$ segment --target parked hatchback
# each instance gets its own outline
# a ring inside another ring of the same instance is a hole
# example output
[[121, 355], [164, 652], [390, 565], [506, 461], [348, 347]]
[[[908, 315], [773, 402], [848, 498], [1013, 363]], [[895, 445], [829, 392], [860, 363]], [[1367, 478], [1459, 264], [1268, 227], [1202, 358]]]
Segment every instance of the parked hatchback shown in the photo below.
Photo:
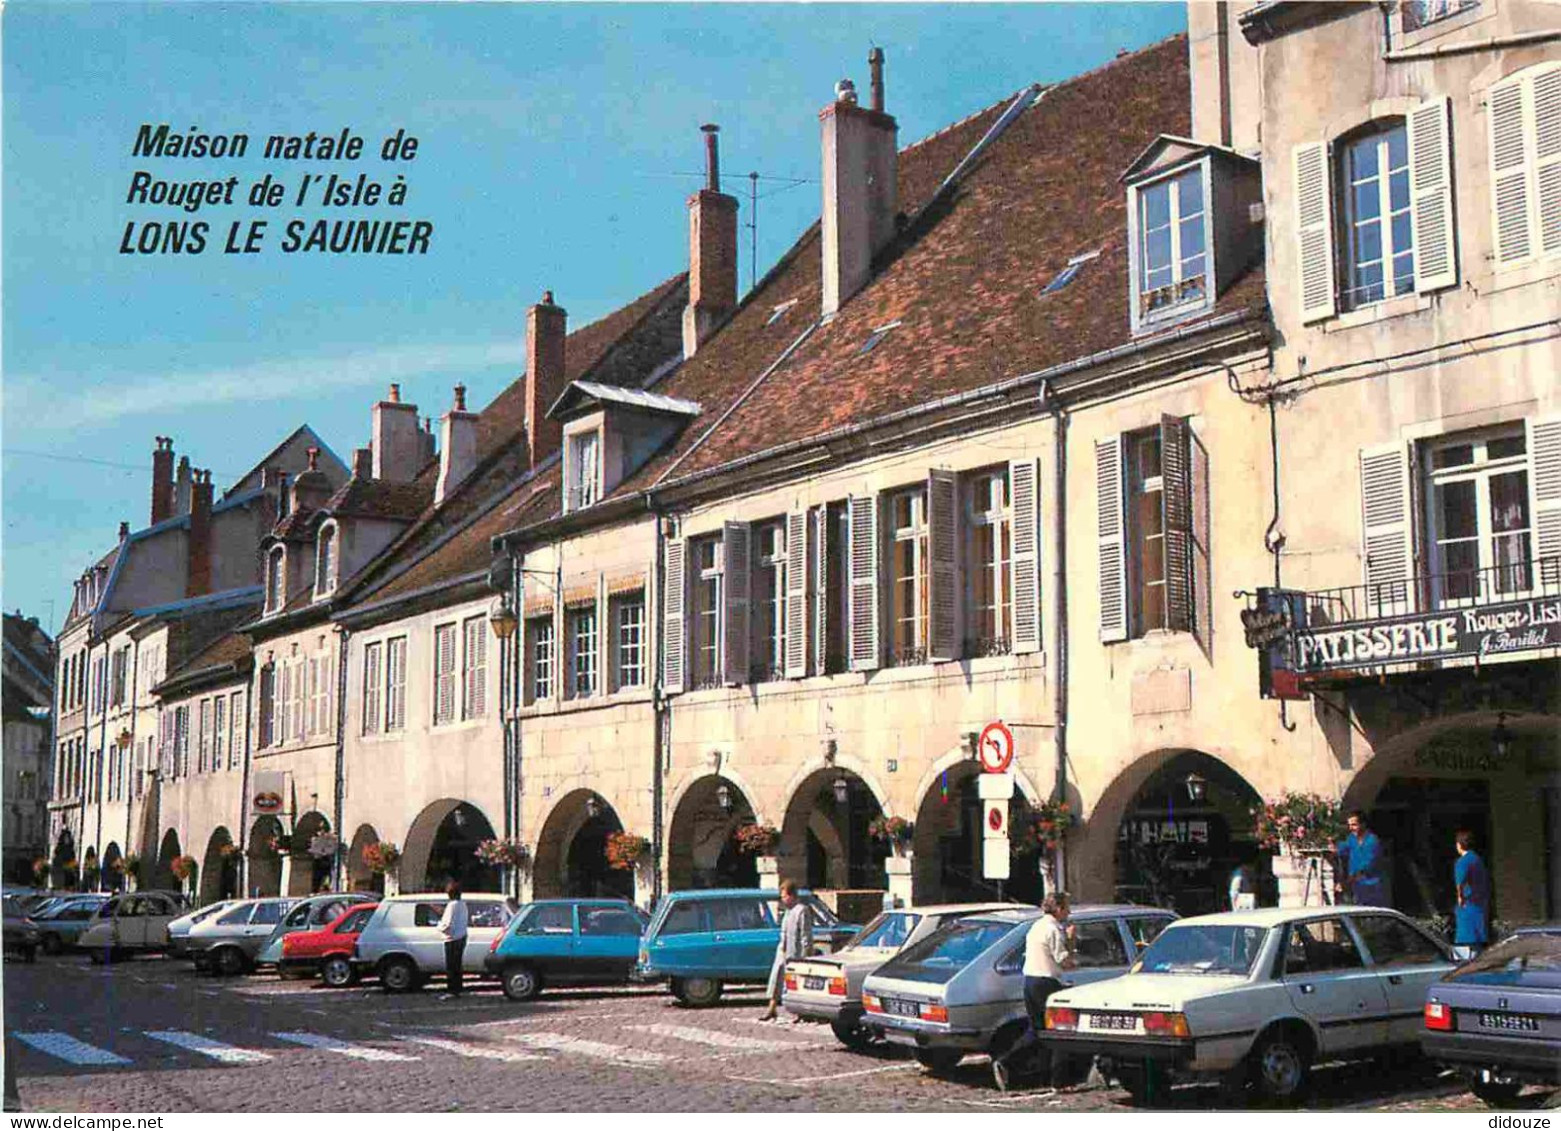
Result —
[[241, 901], [219, 914], [191, 928], [185, 941], [185, 947], [197, 970], [214, 971], [225, 976], [237, 976], [252, 969], [257, 955], [294, 901], [286, 898], [261, 898]]
[[[358, 937], [355, 964], [360, 970], [377, 972], [383, 989], [389, 992], [403, 992], [418, 988], [427, 976], [445, 972], [444, 941], [437, 928], [448, 900], [443, 893], [400, 895], [382, 900]], [[461, 967], [469, 974], [482, 975], [485, 971], [484, 963], [493, 942], [501, 933], [509, 918], [504, 895], [496, 893], [474, 893], [463, 896], [468, 906], [468, 938]]]
[[167, 950], [168, 943], [168, 925], [183, 912], [178, 897], [171, 893], [147, 891], [113, 897], [98, 908], [93, 919], [78, 940], [78, 946], [87, 951], [93, 962], [108, 962], [131, 953]]
[[35, 960], [39, 944], [39, 934], [35, 925], [28, 917], [20, 899], [7, 895], [3, 901], [3, 946], [5, 952], [17, 955], [22, 961], [30, 963]]
[[594, 899], [541, 900], [521, 907], [508, 928], [495, 939], [485, 963], [486, 972], [500, 976], [506, 996], [519, 1002], [537, 996], [545, 986], [627, 984], [635, 968], [641, 934], [648, 924], [648, 917], [628, 900]]
[[[635, 975], [642, 980], [669, 979], [672, 994], [687, 1005], [708, 1005], [717, 1001], [728, 983], [766, 983], [779, 945], [781, 915], [777, 889], [726, 889], [672, 892], [662, 900], [641, 943]], [[803, 891], [800, 898], [812, 910], [814, 945], [827, 953], [859, 931], [858, 925], [844, 924], [813, 892]]]
[[352, 961], [358, 937], [378, 906], [377, 902], [350, 904], [330, 923], [314, 929], [293, 931], [280, 937], [281, 956], [277, 964], [282, 974], [295, 973], [317, 974], [330, 988], [343, 988], [358, 981], [359, 971]]
[[321, 893], [295, 901], [264, 943], [255, 958], [255, 966], [279, 965], [283, 956], [285, 938], [294, 933], [319, 930], [334, 922], [351, 906], [378, 901], [376, 896], [360, 892], [343, 893]]
[[170, 923], [168, 929], [168, 954], [178, 957], [187, 957], [186, 941], [190, 930], [196, 925], [232, 907], [240, 901], [235, 899], [226, 899], [204, 906], [179, 917]]

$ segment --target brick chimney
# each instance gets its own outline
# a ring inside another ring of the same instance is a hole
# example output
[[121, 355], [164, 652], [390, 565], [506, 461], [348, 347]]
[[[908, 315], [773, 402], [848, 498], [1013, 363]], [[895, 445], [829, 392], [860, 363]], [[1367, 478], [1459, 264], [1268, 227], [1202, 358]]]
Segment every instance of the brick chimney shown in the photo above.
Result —
[[477, 414], [467, 411], [465, 398], [466, 386], [459, 384], [454, 387], [454, 401], [452, 409], [441, 418], [440, 467], [434, 497], [435, 506], [441, 505], [471, 473], [477, 462]]
[[366, 479], [372, 478], [373, 473], [372, 454], [372, 449], [368, 447], [354, 449], [351, 474], [353, 478]]
[[186, 597], [197, 597], [212, 591], [212, 546], [211, 517], [213, 498], [213, 488], [210, 470], [194, 471], [190, 489], [190, 525], [187, 541]]
[[178, 463], [173, 493], [173, 515], [188, 514], [191, 502], [192, 472], [188, 456], [180, 456]]
[[837, 84], [835, 101], [821, 111], [823, 174], [822, 249], [822, 316], [829, 319], [871, 278], [872, 258], [894, 236], [897, 207], [897, 122], [883, 110], [883, 51], [875, 47], [869, 56], [872, 79], [873, 108], [859, 107], [854, 86], [848, 78]]
[[373, 455], [372, 468], [374, 478], [395, 482], [409, 482], [414, 478], [422, 463], [423, 442], [419, 432], [417, 406], [401, 402], [399, 383], [389, 386], [389, 398], [375, 404], [372, 411], [371, 442]]
[[155, 437], [155, 445], [152, 463], [151, 505], [150, 524], [155, 525], [173, 516], [173, 480], [174, 454], [172, 437]]
[[552, 291], [544, 291], [541, 302], [531, 307], [527, 315], [527, 365], [525, 381], [525, 401], [529, 455], [533, 467], [558, 450], [561, 442], [561, 425], [545, 415], [564, 388], [567, 311], [554, 304]]
[[706, 186], [688, 198], [690, 256], [689, 301], [683, 313], [682, 332], [684, 358], [692, 357], [716, 326], [735, 308], [737, 299], [737, 199], [720, 192], [718, 142], [719, 125], [707, 124], [701, 127], [705, 137], [707, 178]]

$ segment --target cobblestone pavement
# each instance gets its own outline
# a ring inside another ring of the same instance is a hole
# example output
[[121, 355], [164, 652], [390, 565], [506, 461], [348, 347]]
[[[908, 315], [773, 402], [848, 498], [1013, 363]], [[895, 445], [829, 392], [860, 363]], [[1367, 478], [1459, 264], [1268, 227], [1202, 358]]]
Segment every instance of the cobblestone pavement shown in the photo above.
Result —
[[[27, 1110], [122, 1112], [288, 1110], [543, 1110], [840, 1111], [1125, 1110], [1126, 1093], [1105, 1086], [996, 1092], [985, 1057], [970, 1057], [948, 1077], [929, 1076], [900, 1048], [849, 1053], [824, 1026], [762, 1023], [755, 993], [734, 994], [713, 1009], [683, 1009], [659, 989], [550, 992], [531, 1004], [512, 1003], [489, 983], [458, 1001], [443, 1001], [431, 990], [391, 998], [372, 985], [337, 991], [268, 975], [230, 980], [194, 974], [186, 963], [160, 958], [139, 959], [104, 968], [69, 955], [31, 965], [5, 964], [5, 1051], [15, 1058], [22, 1103]], [[1419, 1111], [1484, 1110], [1453, 1080], [1422, 1064], [1391, 1072], [1370, 1065], [1321, 1067], [1308, 1106], [1319, 1109]], [[1219, 1094], [1207, 1087], [1176, 1088], [1169, 1106], [1191, 1111], [1217, 1105]]]

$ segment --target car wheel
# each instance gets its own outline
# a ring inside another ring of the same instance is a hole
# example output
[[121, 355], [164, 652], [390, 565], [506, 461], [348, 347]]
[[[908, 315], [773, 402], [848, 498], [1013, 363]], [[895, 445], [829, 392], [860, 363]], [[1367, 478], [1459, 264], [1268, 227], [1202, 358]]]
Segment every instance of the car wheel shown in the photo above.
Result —
[[387, 992], [394, 993], [408, 992], [415, 989], [418, 983], [418, 970], [410, 959], [403, 957], [394, 957], [385, 960], [380, 967], [380, 979], [382, 988]]
[[832, 1030], [837, 1040], [843, 1045], [855, 1051], [860, 1051], [873, 1043], [875, 1036], [871, 1030], [862, 1025], [858, 1018], [837, 1017], [830, 1022]]
[[1292, 1028], [1277, 1028], [1260, 1035], [1250, 1055], [1252, 1079], [1259, 1093], [1273, 1103], [1289, 1104], [1298, 1099], [1307, 1082], [1310, 1062], [1310, 1048]]
[[320, 978], [330, 988], [345, 988], [357, 982], [357, 971], [347, 957], [340, 955], [328, 957], [321, 965]]
[[41, 940], [41, 948], [44, 954], [52, 956], [59, 955], [64, 950], [63, 941], [59, 935], [51, 932], [43, 936]]
[[1517, 1106], [1518, 1098], [1523, 1086], [1520, 1081], [1500, 1080], [1491, 1078], [1482, 1072], [1470, 1077], [1470, 1088], [1474, 1095], [1489, 1106], [1497, 1108], [1509, 1108]]
[[213, 957], [214, 965], [217, 973], [225, 977], [235, 977], [245, 973], [249, 964], [243, 952], [234, 947], [225, 947], [217, 952]]
[[963, 1060], [964, 1053], [957, 1049], [924, 1049], [916, 1049], [915, 1056], [919, 1064], [933, 1074], [948, 1074]]
[[541, 981], [534, 969], [524, 963], [506, 968], [502, 977], [502, 988], [506, 996], [513, 1001], [528, 1001], [537, 997], [541, 990]]
[[689, 1005], [699, 1007], [712, 1005], [722, 997], [723, 985], [718, 979], [695, 977], [682, 979], [680, 1000]]
[[1169, 1091], [1168, 1082], [1162, 1067], [1150, 1061], [1135, 1065], [1119, 1067], [1116, 1073], [1120, 1084], [1129, 1094], [1130, 1103], [1136, 1107], [1144, 1108], [1156, 1106], [1163, 1102]]

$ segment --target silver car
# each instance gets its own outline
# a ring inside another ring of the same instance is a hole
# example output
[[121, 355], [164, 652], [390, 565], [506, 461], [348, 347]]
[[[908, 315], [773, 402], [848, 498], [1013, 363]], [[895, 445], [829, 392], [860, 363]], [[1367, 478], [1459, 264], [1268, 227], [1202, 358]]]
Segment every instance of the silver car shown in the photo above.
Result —
[[875, 1033], [862, 1025], [862, 990], [866, 977], [907, 947], [921, 941], [945, 924], [968, 916], [1004, 910], [1034, 910], [1029, 905], [1007, 902], [987, 903], [943, 904], [882, 911], [835, 954], [790, 960], [785, 971], [783, 1004], [788, 1011], [805, 1019], [828, 1022], [840, 1042], [851, 1048], [862, 1048], [874, 1039]]
[[[363, 971], [377, 973], [384, 991], [401, 992], [416, 989], [427, 976], [445, 972], [444, 941], [437, 929], [448, 899], [442, 892], [397, 896], [382, 900], [357, 940], [355, 964]], [[463, 954], [462, 969], [468, 975], [486, 978], [485, 961], [492, 943], [501, 936], [510, 916], [502, 893], [474, 893], [465, 895], [469, 919], [467, 946]]]
[[283, 940], [287, 934], [321, 929], [333, 922], [352, 905], [378, 901], [375, 895], [359, 892], [343, 893], [320, 893], [295, 902], [254, 958], [257, 965], [269, 965], [280, 964], [283, 950]]
[[168, 947], [169, 954], [178, 957], [187, 957], [186, 941], [190, 930], [196, 925], [233, 906], [239, 901], [235, 899], [226, 899], [204, 906], [173, 920], [168, 927], [169, 942]]
[[[1023, 996], [1023, 948], [1030, 925], [1041, 914], [1040, 910], [1001, 911], [956, 920], [902, 951], [867, 977], [863, 987], [864, 1025], [891, 1041], [912, 1047], [920, 1064], [936, 1073], [951, 1070], [968, 1053], [1002, 1054], [1016, 1042], [1029, 1024]], [[1076, 927], [1075, 954], [1078, 967], [1067, 972], [1064, 985], [1080, 985], [1121, 976], [1135, 957], [1176, 915], [1167, 910], [1129, 905], [1081, 905], [1072, 909], [1069, 922]]]
[[295, 900], [287, 898], [261, 898], [240, 901], [225, 911], [191, 928], [185, 940], [185, 947], [197, 970], [213, 970], [226, 976], [245, 974], [253, 968], [255, 958]]

